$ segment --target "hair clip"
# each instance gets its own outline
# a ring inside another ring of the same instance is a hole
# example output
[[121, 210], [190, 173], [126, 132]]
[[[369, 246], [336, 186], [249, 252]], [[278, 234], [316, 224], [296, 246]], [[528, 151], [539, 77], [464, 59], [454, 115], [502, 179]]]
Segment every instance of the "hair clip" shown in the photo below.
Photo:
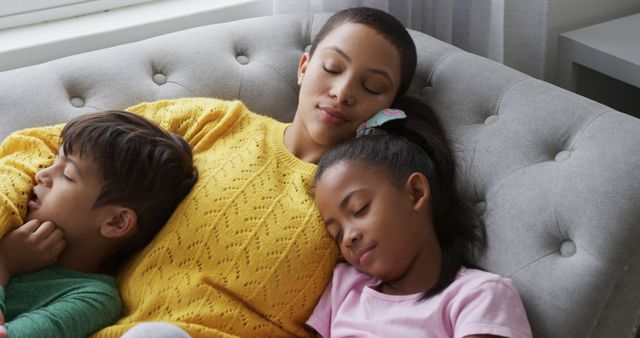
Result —
[[370, 118], [359, 126], [356, 131], [356, 135], [359, 136], [371, 134], [373, 132], [373, 128], [378, 127], [389, 121], [406, 118], [406, 115], [404, 111], [397, 109], [392, 109], [388, 108], [379, 111]]

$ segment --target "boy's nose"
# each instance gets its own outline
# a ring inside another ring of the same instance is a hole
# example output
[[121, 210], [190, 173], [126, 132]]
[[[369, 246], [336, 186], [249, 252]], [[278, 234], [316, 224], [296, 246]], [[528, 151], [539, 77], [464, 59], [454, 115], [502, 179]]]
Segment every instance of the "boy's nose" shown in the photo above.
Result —
[[51, 184], [51, 172], [50, 174], [51, 167], [47, 167], [49, 168], [42, 169], [37, 172], [35, 176], [36, 184], [48, 186]]

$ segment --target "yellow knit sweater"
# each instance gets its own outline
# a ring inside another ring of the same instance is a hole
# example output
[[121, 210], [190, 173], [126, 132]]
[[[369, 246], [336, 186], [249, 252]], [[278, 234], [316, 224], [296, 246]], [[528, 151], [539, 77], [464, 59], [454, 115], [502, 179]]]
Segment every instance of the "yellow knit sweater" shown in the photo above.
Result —
[[[184, 136], [194, 149], [194, 159], [200, 174], [199, 181], [154, 240], [128, 263], [118, 277], [124, 305], [124, 317], [115, 324], [97, 333], [94, 337], [118, 337], [135, 323], [146, 321], [168, 321], [179, 325], [194, 337], [262, 337], [308, 335], [302, 327], [330, 278], [332, 269], [338, 258], [338, 252], [325, 231], [310, 192], [315, 165], [303, 162], [293, 156], [284, 146], [283, 134], [287, 125], [250, 112], [241, 103], [199, 98], [139, 104], [129, 109], [147, 116], [167, 129]], [[15, 185], [8, 188], [19, 192], [4, 199], [5, 206], [24, 217], [24, 210], [14, 206], [25, 204], [34, 171], [52, 160], [57, 145], [56, 128], [36, 128], [30, 142], [23, 141], [8, 147], [30, 155], [19, 159], [22, 164], [11, 163], [12, 167], [23, 166]]]

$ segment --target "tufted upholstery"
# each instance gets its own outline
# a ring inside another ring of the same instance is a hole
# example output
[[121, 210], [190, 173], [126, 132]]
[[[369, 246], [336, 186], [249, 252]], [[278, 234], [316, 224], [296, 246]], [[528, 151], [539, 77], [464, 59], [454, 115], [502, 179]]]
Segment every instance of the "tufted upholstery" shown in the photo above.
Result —
[[[490, 247], [482, 263], [485, 268], [512, 278], [521, 292], [536, 337], [631, 337], [640, 311], [640, 262], [638, 244], [640, 238], [640, 120], [535, 79], [487, 59], [470, 54], [423, 34], [412, 32], [419, 51], [418, 70], [410, 91], [428, 102], [442, 118], [457, 151], [463, 196], [480, 210], [486, 222]], [[296, 67], [300, 56], [328, 15], [265, 17], [196, 28], [129, 44], [65, 58], [40, 65], [0, 73], [0, 140], [17, 129], [63, 122], [76, 115], [103, 109], [123, 109], [138, 102], [186, 96], [201, 96], [242, 99], [252, 110], [290, 121], [297, 102]]]

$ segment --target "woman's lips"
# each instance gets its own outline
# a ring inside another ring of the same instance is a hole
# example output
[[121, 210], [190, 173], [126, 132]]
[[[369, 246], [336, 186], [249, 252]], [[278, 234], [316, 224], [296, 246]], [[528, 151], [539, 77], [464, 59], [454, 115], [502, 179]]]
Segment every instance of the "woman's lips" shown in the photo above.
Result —
[[347, 120], [341, 112], [333, 108], [329, 107], [319, 107], [319, 111], [321, 112], [321, 119], [326, 122], [332, 124], [336, 125], [339, 124], [346, 122]]

